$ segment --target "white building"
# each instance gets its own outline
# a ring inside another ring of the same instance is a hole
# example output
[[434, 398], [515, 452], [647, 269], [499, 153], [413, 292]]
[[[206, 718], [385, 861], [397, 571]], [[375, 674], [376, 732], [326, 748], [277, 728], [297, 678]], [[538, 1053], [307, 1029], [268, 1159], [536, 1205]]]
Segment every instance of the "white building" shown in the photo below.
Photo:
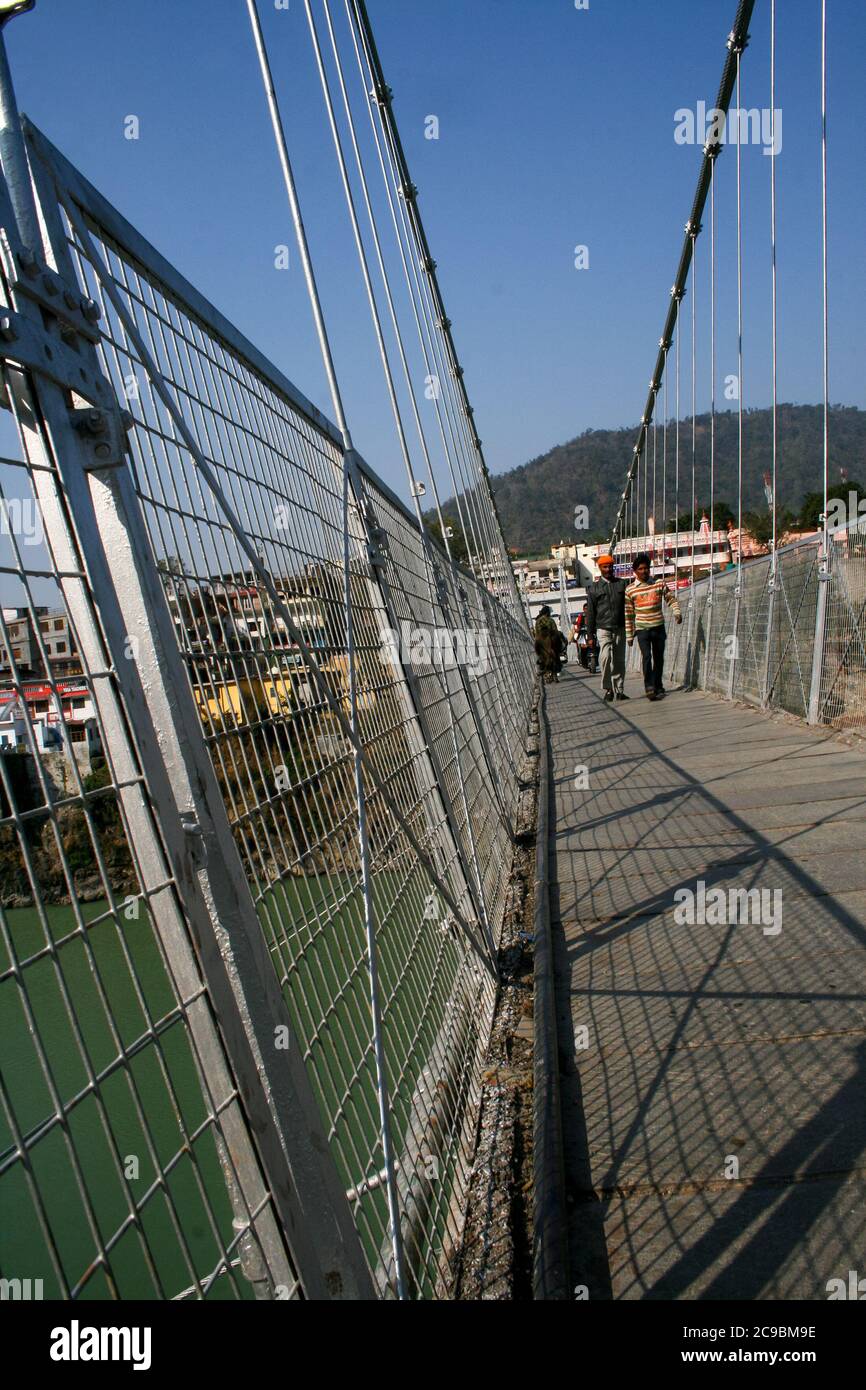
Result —
[[599, 577], [596, 559], [606, 548], [603, 544], [561, 543], [551, 548], [551, 556], [512, 561], [517, 583], [530, 623], [534, 623], [542, 608], [546, 605], [550, 607], [553, 618], [561, 627], [566, 624], [570, 627], [582, 609], [586, 594], [586, 585]]
[[[46, 664], [53, 676], [67, 677], [81, 670], [80, 662], [66, 611], [39, 607], [32, 610], [25, 608], [6, 608], [2, 610], [3, 626], [0, 630], [0, 678], [11, 675], [13, 660], [20, 676], [40, 676], [46, 674]], [[9, 641], [4, 637], [4, 627]]]
[[651, 556], [651, 577], [676, 578], [677, 586], [687, 586], [694, 576], [695, 582], [712, 572], [725, 569], [733, 562], [730, 534], [724, 530], [710, 531], [709, 519], [703, 515], [698, 531], [682, 531], [632, 537], [618, 542], [614, 550], [615, 572], [620, 577], [631, 577], [633, 558], [641, 552]]

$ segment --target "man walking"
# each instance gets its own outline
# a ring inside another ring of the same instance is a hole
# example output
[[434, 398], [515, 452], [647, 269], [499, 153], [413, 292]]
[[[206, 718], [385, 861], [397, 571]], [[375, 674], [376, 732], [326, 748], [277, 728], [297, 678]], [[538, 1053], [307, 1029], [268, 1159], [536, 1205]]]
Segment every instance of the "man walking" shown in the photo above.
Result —
[[557, 681], [560, 667], [560, 654], [559, 631], [552, 617], [550, 607], [545, 605], [540, 611], [535, 623], [534, 634], [538, 668], [545, 684]]
[[636, 555], [633, 565], [636, 580], [628, 586], [625, 596], [625, 619], [627, 644], [632, 646], [636, 634], [641, 653], [646, 697], [652, 701], [664, 698], [663, 671], [666, 631], [663, 613], [663, 602], [667, 602], [674, 614], [677, 625], [683, 621], [676, 595], [670, 589], [662, 576], [653, 582], [650, 577], [650, 559], [645, 553]]
[[626, 581], [614, 577], [614, 560], [610, 554], [602, 554], [597, 561], [601, 577], [587, 586], [587, 629], [592, 640], [598, 642], [605, 702], [622, 701], [628, 698], [624, 691], [625, 663], [625, 605]]

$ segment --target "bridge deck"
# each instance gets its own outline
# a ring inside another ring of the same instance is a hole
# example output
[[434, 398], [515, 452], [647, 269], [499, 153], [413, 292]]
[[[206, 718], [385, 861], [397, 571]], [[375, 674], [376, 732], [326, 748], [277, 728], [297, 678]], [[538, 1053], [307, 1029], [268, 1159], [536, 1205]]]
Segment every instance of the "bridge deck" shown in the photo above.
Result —
[[[597, 680], [571, 669], [547, 691], [555, 806], [551, 828], [552, 918], [556, 957], [572, 1275], [595, 1298], [827, 1298], [827, 1281], [866, 1269], [866, 759], [825, 731], [775, 719], [701, 694], [672, 691], [662, 704], [646, 702], [640, 681], [629, 680], [630, 703], [604, 705]], [[782, 927], [775, 935], [758, 923], [676, 924], [674, 893], [702, 881], [710, 888], [758, 888], [781, 893]], [[579, 788], [578, 766], [588, 766], [589, 789]]]

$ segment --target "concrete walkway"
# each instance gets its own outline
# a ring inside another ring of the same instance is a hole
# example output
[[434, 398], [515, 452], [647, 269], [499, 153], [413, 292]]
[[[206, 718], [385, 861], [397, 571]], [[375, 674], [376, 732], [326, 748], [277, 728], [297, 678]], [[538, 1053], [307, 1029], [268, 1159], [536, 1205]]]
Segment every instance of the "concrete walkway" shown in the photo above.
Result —
[[[628, 680], [629, 703], [604, 705], [598, 680], [571, 668], [547, 692], [555, 807], [551, 828], [552, 923], [556, 960], [572, 1282], [587, 1287], [589, 1299], [826, 1299], [829, 1279], [866, 1278], [866, 757], [828, 734], [692, 692], [672, 692], [659, 704], [644, 700], [641, 680]], [[726, 894], [717, 922], [711, 904], [684, 923], [683, 888], [697, 895], [699, 881]], [[762, 916], [747, 921], [744, 905], [727, 901], [733, 889], [765, 889]]]

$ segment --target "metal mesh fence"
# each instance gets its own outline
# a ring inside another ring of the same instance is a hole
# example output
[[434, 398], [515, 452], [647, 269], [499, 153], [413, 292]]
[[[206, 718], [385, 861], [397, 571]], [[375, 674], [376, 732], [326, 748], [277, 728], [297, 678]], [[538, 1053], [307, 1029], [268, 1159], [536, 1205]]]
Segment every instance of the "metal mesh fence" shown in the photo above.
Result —
[[[822, 578], [820, 542], [816, 536], [778, 550], [774, 576], [770, 557], [761, 557], [713, 577], [711, 603], [709, 578], [680, 594], [683, 626], [668, 625], [666, 670], [669, 682], [699, 688], [844, 729], [862, 731], [866, 722], [866, 530], [862, 521], [831, 535], [827, 578]], [[826, 584], [826, 605], [822, 614], [820, 599], [821, 586]], [[638, 659], [632, 655], [632, 669], [639, 669]]]
[[686, 666], [688, 683], [697, 687], [703, 687], [706, 673], [708, 619], [710, 610], [708, 604], [710, 595], [709, 586], [696, 585], [693, 592], [691, 617], [686, 658]]
[[[83, 562], [59, 519], [60, 484], [31, 445], [28, 461], [6, 460], [0, 470], [3, 517], [27, 518], [27, 525], [4, 525], [0, 539], [2, 693], [0, 697], [0, 1016], [2, 1020], [2, 1071], [0, 1121], [0, 1270], [4, 1279], [39, 1289], [42, 1297], [107, 1298], [251, 1297], [252, 1287], [239, 1271], [242, 1243], [272, 1218], [241, 1104], [196, 960], [193, 929], [163, 850], [110, 658], [100, 642], [98, 616]], [[298, 1291], [293, 1273], [285, 1294]]]
[[683, 620], [681, 624], [668, 625], [668, 632], [665, 656], [665, 665], [666, 677], [669, 684], [685, 684], [690, 626], [690, 619], [693, 595], [691, 589], [679, 592], [678, 598]]
[[[351, 1216], [378, 1292], [392, 1295], [395, 1277], [372, 1018], [365, 909], [375, 920], [379, 996], [400, 1229], [412, 1297], [448, 1294], [477, 1115], [480, 1061], [496, 995], [490, 956], [504, 901], [533, 678], [531, 642], [499, 600], [425, 538], [408, 511], [363, 466], [350, 497], [348, 583], [355, 649], [347, 646], [343, 458], [335, 431], [44, 142], [40, 156], [86, 223], [97, 261], [66, 214], [48, 207], [46, 220], [73, 263], [80, 288], [103, 310], [97, 351], [103, 372], [132, 418], [128, 459], [159, 591], [195, 704], [201, 735]], [[124, 807], [137, 796], [160, 838], [121, 693], [117, 693], [119, 729], [101, 730], [92, 775], [72, 771], [60, 791], [47, 783], [46, 756], [34, 748], [19, 788], [2, 757], [2, 833], [18, 850], [4, 870], [4, 901], [26, 904], [19, 926], [2, 916], [6, 954], [0, 983], [16, 996], [15, 1065], [4, 1083], [3, 1195], [22, 1195], [22, 1215], [0, 1257], [5, 1274], [39, 1238], [51, 1252], [58, 1293], [152, 1297], [247, 1295], [257, 1269], [270, 1292], [300, 1293], [304, 1275], [275, 1268], [273, 1215], [229, 1062], [201, 1064], [186, 1013], [196, 1008], [214, 1029], [213, 1008], [187, 939], [183, 982], [149, 926], [154, 893], [166, 899], [184, 929], [184, 891], [167, 863], [153, 885], [137, 876], [144, 810], [130, 825]], [[370, 774], [365, 802], [372, 874], [365, 904], [353, 751], [347, 736], [351, 669], [355, 675], [359, 739]], [[28, 575], [17, 552], [4, 567], [38, 622], [37, 585], [58, 585], [58, 560], [48, 552]], [[58, 1252], [65, 1194], [77, 1194], [81, 1211], [74, 1248]], [[91, 611], [104, 600], [84, 566], [68, 578]], [[145, 1174], [133, 1184], [122, 1165], [134, 1147], [147, 1155]], [[82, 688], [111, 679], [108, 659], [96, 670], [83, 665]], [[68, 1171], [52, 1212], [51, 1175], [60, 1164]], [[204, 459], [232, 511], [229, 517], [199, 465]], [[156, 378], [168, 384], [177, 415], [167, 407]], [[12, 692], [27, 685], [12, 663]], [[56, 1061], [43, 1057], [53, 1029]], [[245, 1249], [254, 1235], [259, 1263]], [[177, 417], [197, 443], [192, 452]], [[98, 942], [105, 969], [92, 963]]]
[[711, 624], [706, 653], [704, 673], [704, 688], [714, 693], [727, 695], [731, 677], [731, 664], [735, 659], [738, 646], [736, 588], [736, 572], [730, 571], [716, 576], [713, 588], [713, 601], [707, 619]]
[[[444, 790], [464, 863], [472, 867], [471, 881], [477, 883], [476, 865], [481, 875], [482, 898], [494, 923], [499, 920], [510, 859], [510, 833], [515, 821], [519, 793], [518, 766], [532, 684], [531, 671], [526, 661], [526, 637], [508, 613], [466, 573], [449, 566], [440, 550], [424, 543], [418, 530], [407, 528], [402, 510], [367, 479], [364, 491], [384, 540], [384, 581], [396, 624], [394, 631], [404, 649], [405, 669], [422, 716], [436, 777]], [[428, 660], [413, 658], [411, 634], [464, 633], [472, 635], [471, 649], [462, 654], [444, 646]]]
[[844, 535], [833, 539], [827, 602], [827, 625], [820, 684], [818, 713], [821, 721], [862, 733], [866, 725], [866, 522], [861, 520]]
[[738, 657], [735, 670], [733, 697], [758, 705], [763, 703], [766, 679], [767, 633], [769, 601], [770, 559], [757, 559], [743, 567], [740, 586], [741, 590], [738, 632]]
[[807, 544], [780, 551], [776, 571], [776, 588], [769, 634], [768, 673], [768, 704], [808, 718], [817, 605], [819, 558], [818, 545]]

